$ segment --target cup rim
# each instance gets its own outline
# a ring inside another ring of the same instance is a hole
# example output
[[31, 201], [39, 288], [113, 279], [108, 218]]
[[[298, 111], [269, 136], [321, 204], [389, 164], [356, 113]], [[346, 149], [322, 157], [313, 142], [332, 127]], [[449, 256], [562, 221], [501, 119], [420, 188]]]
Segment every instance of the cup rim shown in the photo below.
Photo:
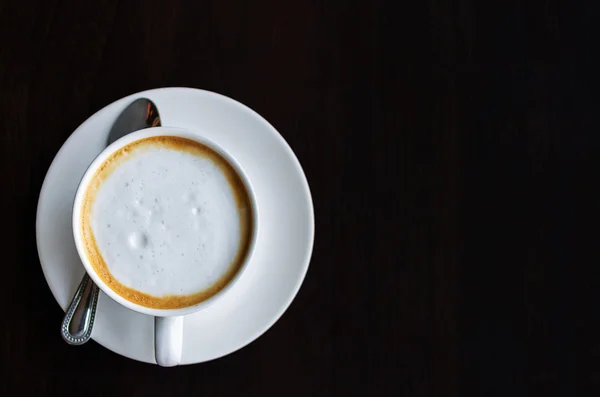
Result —
[[[78, 185], [73, 204], [72, 225], [73, 235], [77, 251], [86, 272], [98, 287], [113, 300], [125, 307], [140, 313], [160, 317], [166, 317], [186, 315], [205, 309], [226, 295], [237, 282], [245, 271], [253, 255], [259, 230], [258, 219], [258, 205], [253, 188], [246, 174], [235, 158], [219, 145], [197, 133], [182, 128], [161, 126], [147, 128], [130, 133], [120, 138], [108, 146], [97, 155], [87, 168]], [[232, 279], [219, 291], [207, 299], [194, 305], [175, 309], [161, 309], [151, 308], [137, 304], [126, 299], [113, 290], [97, 275], [86, 254], [80, 229], [81, 221], [81, 211], [82, 199], [89, 183], [98, 168], [108, 157], [121, 148], [136, 141], [157, 136], [172, 136], [190, 139], [207, 146], [222, 156], [234, 169], [244, 184], [250, 200], [253, 220], [251, 237], [247, 254], [239, 269]]]

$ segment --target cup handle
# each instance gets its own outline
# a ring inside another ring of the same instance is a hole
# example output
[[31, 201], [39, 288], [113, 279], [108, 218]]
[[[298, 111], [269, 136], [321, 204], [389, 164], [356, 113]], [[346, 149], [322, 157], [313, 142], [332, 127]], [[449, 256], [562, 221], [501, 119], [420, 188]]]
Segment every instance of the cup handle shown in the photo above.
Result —
[[174, 317], [155, 317], [155, 359], [157, 364], [164, 367], [176, 366], [180, 363], [182, 354], [183, 328], [183, 316], [178, 316]]

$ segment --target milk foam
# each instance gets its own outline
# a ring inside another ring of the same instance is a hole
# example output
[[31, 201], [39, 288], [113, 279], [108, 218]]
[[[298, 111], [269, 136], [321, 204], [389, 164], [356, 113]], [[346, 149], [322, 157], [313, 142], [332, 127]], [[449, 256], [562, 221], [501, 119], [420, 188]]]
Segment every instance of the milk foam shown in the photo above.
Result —
[[151, 145], [142, 150], [132, 153], [103, 180], [95, 195], [91, 210], [91, 227], [98, 249], [112, 276], [125, 286], [153, 296], [184, 295], [196, 293], [209, 288], [229, 270], [238, 253], [242, 239], [239, 212], [236, 203], [234, 191], [223, 172], [215, 163], [208, 158], [167, 147]]

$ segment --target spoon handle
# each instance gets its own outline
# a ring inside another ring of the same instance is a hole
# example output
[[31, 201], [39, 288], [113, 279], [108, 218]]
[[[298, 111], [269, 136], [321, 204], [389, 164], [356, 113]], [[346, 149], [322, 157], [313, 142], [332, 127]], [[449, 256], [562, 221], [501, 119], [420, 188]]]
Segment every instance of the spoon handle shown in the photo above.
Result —
[[91, 336], [99, 293], [99, 289], [86, 273], [83, 277], [62, 322], [61, 331], [61, 335], [66, 342], [71, 345], [81, 345], [87, 342]]

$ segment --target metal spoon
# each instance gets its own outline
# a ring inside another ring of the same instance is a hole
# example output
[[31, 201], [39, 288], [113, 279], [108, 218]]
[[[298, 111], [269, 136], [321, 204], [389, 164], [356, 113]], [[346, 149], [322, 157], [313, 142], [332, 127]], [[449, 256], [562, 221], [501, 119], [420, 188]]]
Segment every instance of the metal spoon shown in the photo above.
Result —
[[[90, 339], [94, 322], [99, 292], [99, 289], [86, 273], [85, 273], [64, 317], [61, 327], [61, 335], [66, 342], [71, 345], [82, 345]], [[130, 133], [144, 128], [161, 126], [160, 117], [156, 105], [150, 100], [146, 98], [139, 98], [132, 102], [119, 116], [112, 127], [107, 140], [107, 146], [118, 139]]]

